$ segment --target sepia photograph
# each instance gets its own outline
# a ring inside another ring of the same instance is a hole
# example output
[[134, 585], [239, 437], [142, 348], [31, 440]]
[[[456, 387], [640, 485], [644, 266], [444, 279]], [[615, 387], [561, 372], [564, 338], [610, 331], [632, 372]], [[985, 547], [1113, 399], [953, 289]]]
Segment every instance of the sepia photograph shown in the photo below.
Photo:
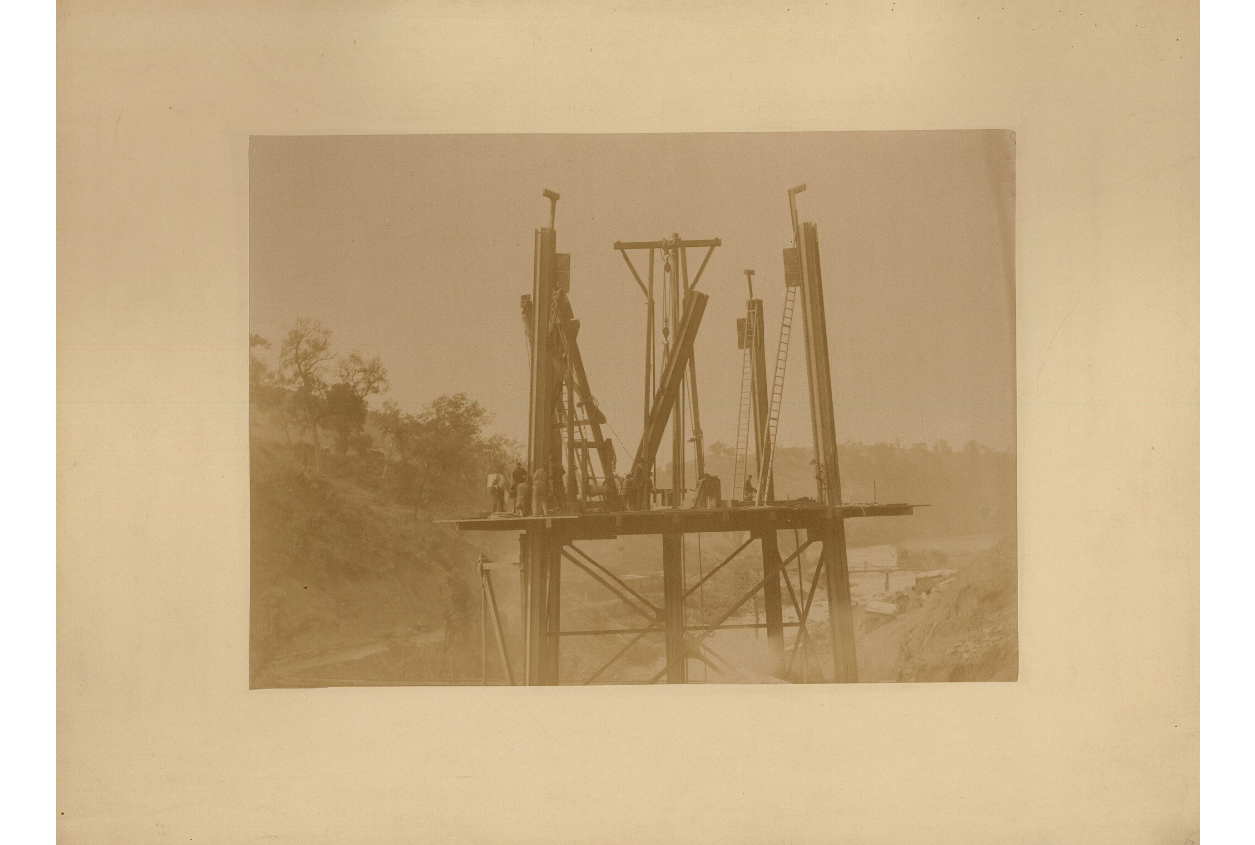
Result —
[[249, 462], [251, 523], [250, 687], [1015, 681], [1019, 673], [1015, 333], [1015, 135], [1007, 130], [595, 135], [253, 136], [249, 149]]
[[[1201, 678], [1206, 639], [1241, 644], [1242, 571], [1201, 522], [1241, 528], [1243, 496], [1200, 492], [1200, 339], [1213, 360], [1241, 359], [1244, 275], [1215, 269], [1225, 328], [1200, 323], [1201, 238], [1243, 248], [1242, 214], [1200, 215], [1200, 17], [1198, 5], [1165, 0], [1040, 6], [989, 2], [580, 4], [450, 0], [386, 3], [59, 0], [55, 16], [55, 95], [32, 92], [32, 65], [10, 75], [33, 106], [55, 109], [55, 242], [42, 249], [15, 227], [18, 255], [55, 263], [55, 326], [38, 327], [28, 301], [48, 294], [35, 275], [13, 274], [10, 311], [35, 339], [15, 345], [18, 409], [55, 409], [55, 426], [19, 424], [9, 444], [43, 475], [54, 454], [38, 438], [55, 429], [55, 543], [17, 509], [16, 532], [57, 565], [17, 554], [14, 577], [54, 580], [55, 632], [15, 621], [11, 641], [55, 647], [55, 661], [23, 648], [20, 678], [55, 672], [55, 702], [18, 721], [55, 739], [55, 808], [15, 795], [59, 842], [474, 843], [1084, 843], [1198, 845], [1201, 833], [1202, 720], [1242, 773], [1241, 726], [1218, 730]], [[1234, 408], [1208, 440], [1229, 486], [1251, 476], [1233, 467], [1246, 415]], [[1228, 150], [1207, 160], [1228, 187], [1251, 156]], [[1207, 605], [1202, 560], [1227, 569], [1214, 583], [1236, 611]], [[1243, 778], [1216, 776], [1208, 796], [1241, 807]], [[1208, 400], [1240, 401], [1239, 379], [1214, 376]], [[54, 148], [40, 138], [13, 171], [21, 178]], [[1205, 52], [1223, 70], [1245, 54], [1223, 46]], [[37, 209], [15, 202], [15, 223], [35, 221]], [[20, 506], [40, 495], [19, 483]]]

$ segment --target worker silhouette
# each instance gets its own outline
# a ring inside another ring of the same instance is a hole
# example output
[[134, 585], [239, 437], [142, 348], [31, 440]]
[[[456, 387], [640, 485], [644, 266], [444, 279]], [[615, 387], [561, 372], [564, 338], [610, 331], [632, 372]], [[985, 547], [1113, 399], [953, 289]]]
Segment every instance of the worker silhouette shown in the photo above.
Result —
[[524, 473], [522, 480], [517, 483], [515, 487], [515, 512], [522, 516], [532, 516], [533, 501], [532, 486], [528, 476]]
[[743, 500], [747, 502], [751, 502], [755, 500], [756, 493], [756, 489], [753, 483], [753, 475], [747, 475], [743, 487]]
[[538, 467], [533, 474], [532, 491], [532, 515], [536, 516], [549, 515], [551, 508], [549, 500], [550, 492], [548, 472], [544, 467]]
[[[520, 511], [520, 496], [518, 490], [519, 485], [529, 481], [529, 474], [521, 461], [516, 461], [510, 477], [510, 492], [514, 499], [514, 511]], [[530, 498], [528, 504], [530, 510]]]
[[488, 475], [487, 480], [487, 489], [491, 501], [492, 513], [499, 513], [505, 511], [505, 502], [507, 489], [505, 473], [495, 472]]

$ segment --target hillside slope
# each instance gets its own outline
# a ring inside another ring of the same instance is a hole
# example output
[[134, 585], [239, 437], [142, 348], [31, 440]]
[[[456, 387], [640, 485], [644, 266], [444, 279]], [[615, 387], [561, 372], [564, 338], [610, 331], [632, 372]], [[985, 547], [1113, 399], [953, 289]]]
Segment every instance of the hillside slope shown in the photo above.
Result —
[[352, 481], [352, 466], [340, 466], [335, 456], [327, 456], [321, 475], [305, 467], [294, 448], [274, 441], [254, 439], [251, 452], [252, 564], [250, 678], [252, 687], [304, 685], [358, 680], [384, 683], [467, 679], [478, 670], [478, 590], [473, 562], [478, 552], [456, 534]]
[[1014, 681], [1018, 676], [1018, 611], [1015, 543], [1007, 540], [957, 571], [953, 579], [932, 590], [919, 604], [860, 638], [857, 643], [860, 680], [867, 682]]

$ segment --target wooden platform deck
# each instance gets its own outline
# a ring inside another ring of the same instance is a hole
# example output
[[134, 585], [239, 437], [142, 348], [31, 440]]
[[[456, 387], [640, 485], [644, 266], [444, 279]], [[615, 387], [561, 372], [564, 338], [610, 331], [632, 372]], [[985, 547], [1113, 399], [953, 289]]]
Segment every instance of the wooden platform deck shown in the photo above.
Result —
[[645, 511], [593, 512], [526, 517], [507, 515], [441, 520], [437, 522], [454, 525], [459, 531], [503, 531], [522, 532], [530, 529], [543, 528], [569, 539], [609, 539], [622, 535], [647, 535], [760, 531], [808, 528], [826, 520], [837, 518], [908, 516], [920, 505], [901, 503], [848, 504], [831, 507], [809, 502], [782, 502], [758, 507], [686, 508], [661, 508]]

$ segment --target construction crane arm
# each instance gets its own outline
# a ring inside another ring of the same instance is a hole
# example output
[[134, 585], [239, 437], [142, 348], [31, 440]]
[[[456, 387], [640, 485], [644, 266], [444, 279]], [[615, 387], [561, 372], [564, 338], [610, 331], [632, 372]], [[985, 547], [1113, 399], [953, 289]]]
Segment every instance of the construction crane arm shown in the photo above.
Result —
[[689, 297], [675, 337], [673, 348], [664, 365], [662, 374], [633, 464], [633, 471], [651, 466], [660, 447], [669, 419], [682, 386], [689, 363], [693, 355], [693, 345], [709, 296], [699, 292], [693, 292]]

